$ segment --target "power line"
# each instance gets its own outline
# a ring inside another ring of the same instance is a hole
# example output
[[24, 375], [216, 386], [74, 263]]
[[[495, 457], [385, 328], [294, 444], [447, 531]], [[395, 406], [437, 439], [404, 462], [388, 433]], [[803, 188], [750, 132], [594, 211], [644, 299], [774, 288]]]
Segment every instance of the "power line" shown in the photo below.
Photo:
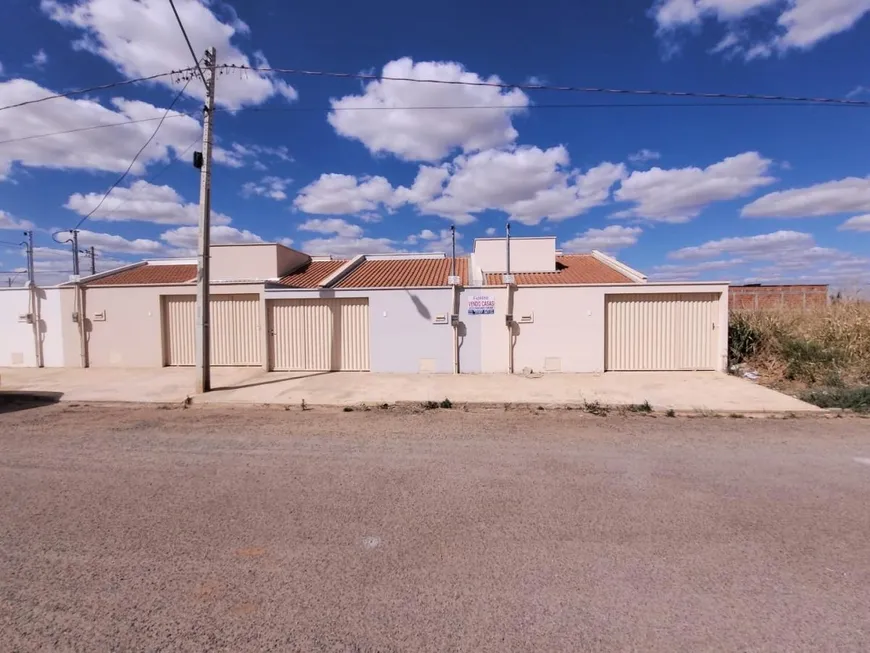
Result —
[[[164, 173], [173, 165], [178, 161], [183, 159], [193, 146], [200, 142], [202, 136], [198, 136], [182, 153], [172, 160], [156, 173], [144, 179], [144, 181], [153, 182]], [[124, 198], [107, 213], [116, 213], [120, 207], [124, 205], [131, 198]]]
[[183, 35], [195, 64], [197, 70], [201, 79], [207, 88], [207, 83], [204, 75], [199, 63], [199, 60], [195, 53], [187, 34], [184, 26], [175, 6], [174, 0], [169, 0], [172, 9]]
[[143, 77], [121, 81], [55, 94], [0, 107], [0, 111], [21, 107], [43, 102], [49, 100], [61, 98], [128, 85], [146, 81], [149, 81], [163, 77], [190, 72], [193, 68], [180, 69], [182, 70], [165, 72]]
[[626, 89], [595, 87], [565, 86], [538, 84], [525, 84], [481, 81], [447, 80], [386, 76], [377, 74], [353, 73], [253, 66], [229, 64], [224, 64], [218, 67], [224, 69], [250, 70], [254, 72], [269, 72], [307, 76], [345, 78], [378, 81], [396, 81], [460, 86], [489, 87], [508, 89], [560, 91], [607, 94], [701, 98], [710, 99], [757, 100], [766, 101], [781, 101], [807, 103], [870, 106], [870, 101], [835, 98], [754, 94], [717, 93], [642, 89]]
[[165, 120], [172, 108], [180, 98], [185, 91], [192, 78], [188, 78], [184, 85], [179, 91], [165, 111], [159, 123], [151, 135], [139, 150], [133, 158], [125, 171], [109, 188], [102, 197], [97, 205], [77, 223], [73, 230], [76, 230], [100, 208], [109, 195], [125, 178], [135, 164], [138, 158], [156, 136]]
[[[735, 102], [679, 102], [605, 103], [573, 103], [533, 104], [523, 107], [513, 107], [502, 105], [453, 105], [342, 107], [305, 107], [297, 106], [275, 107], [245, 107], [240, 109], [216, 108], [215, 111], [230, 112], [279, 112], [283, 113], [373, 111], [485, 110], [498, 110], [515, 109], [519, 110], [560, 109], [633, 109], [656, 108], [686, 108], [759, 107], [763, 108], [784, 107], [797, 107], [802, 108], [818, 106], [828, 108], [849, 108], [868, 109], [869, 105], [839, 104], [828, 104], [804, 102], [767, 102], [757, 101]], [[0, 141], [0, 146], [13, 143], [75, 133], [156, 121], [161, 120], [161, 117], [148, 118], [96, 125], [21, 137]], [[176, 112], [165, 119], [189, 117], [196, 118], [196, 113]]]
[[493, 105], [443, 105], [421, 106], [379, 106], [357, 107], [306, 107], [296, 106], [274, 107], [245, 107], [241, 109], [219, 108], [215, 111], [242, 112], [307, 112], [334, 111], [338, 112], [359, 111], [403, 111], [426, 110], [467, 110], [472, 109], [495, 110], [568, 109], [670, 108], [763, 107], [809, 107], [818, 106], [828, 108], [870, 108], [870, 104], [866, 105], [815, 104], [807, 102], [768, 102], [756, 101], [734, 102], [708, 102], [666, 102], [618, 103], [574, 103], [532, 104], [525, 106]]
[[0, 240], [0, 244], [17, 247], [20, 246], [24, 246], [26, 243], [22, 241], [22, 242], [15, 243], [10, 241]]
[[[125, 121], [113, 123], [95, 125], [47, 133], [26, 136], [0, 141], [1, 145], [67, 134], [129, 125], [162, 120], [164, 118], [156, 117]], [[195, 117], [195, 114], [178, 112], [170, 116], [168, 116], [164, 119], [169, 119], [185, 117]]]

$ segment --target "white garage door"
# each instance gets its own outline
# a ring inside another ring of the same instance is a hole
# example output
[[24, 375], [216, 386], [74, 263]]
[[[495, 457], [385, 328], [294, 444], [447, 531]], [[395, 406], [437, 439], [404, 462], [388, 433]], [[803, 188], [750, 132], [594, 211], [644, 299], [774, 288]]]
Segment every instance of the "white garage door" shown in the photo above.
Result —
[[[212, 296], [210, 301], [211, 315], [211, 365], [216, 366], [261, 366], [259, 295], [253, 294]], [[165, 366], [191, 366], [195, 364], [196, 299], [193, 295], [179, 296], [165, 296], [163, 313]]]
[[367, 371], [369, 367], [369, 314], [367, 298], [350, 298], [346, 299], [295, 299], [271, 300], [269, 308], [270, 332], [270, 366], [272, 370], [349, 371]]
[[714, 293], [692, 293], [688, 294], [649, 294], [611, 295], [606, 298], [606, 354], [605, 369], [609, 371], [708, 370], [716, 369], [716, 344], [718, 337], [718, 295]]

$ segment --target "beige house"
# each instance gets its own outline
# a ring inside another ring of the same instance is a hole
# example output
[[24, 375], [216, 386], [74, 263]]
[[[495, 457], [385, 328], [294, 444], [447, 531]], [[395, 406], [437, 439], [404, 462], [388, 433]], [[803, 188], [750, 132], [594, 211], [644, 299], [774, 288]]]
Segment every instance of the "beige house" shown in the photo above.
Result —
[[[311, 256], [277, 244], [224, 245], [211, 247], [212, 365], [260, 367], [271, 370], [475, 373], [536, 372], [593, 372], [635, 370], [724, 370], [727, 364], [727, 283], [649, 283], [644, 275], [601, 253], [564, 255], [556, 250], [554, 237], [510, 239], [510, 272], [505, 239], [477, 239], [472, 252], [453, 261], [444, 254], [361, 255], [345, 259]], [[176, 259], [145, 261], [53, 288], [0, 290], [0, 365], [119, 367], [189, 366], [194, 363], [196, 261]]]

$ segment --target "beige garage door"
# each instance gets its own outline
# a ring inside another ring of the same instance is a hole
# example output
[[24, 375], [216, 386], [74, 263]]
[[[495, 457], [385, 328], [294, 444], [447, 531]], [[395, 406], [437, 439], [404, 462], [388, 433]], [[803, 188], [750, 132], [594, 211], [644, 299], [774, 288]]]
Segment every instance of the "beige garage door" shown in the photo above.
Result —
[[609, 371], [706, 370], [716, 369], [716, 344], [718, 337], [718, 295], [714, 293], [685, 294], [647, 294], [611, 295], [606, 298], [606, 354], [605, 369]]
[[367, 297], [347, 299], [295, 299], [271, 300], [269, 307], [270, 333], [270, 366], [272, 370], [349, 371], [369, 371], [369, 314]]
[[[259, 295], [254, 294], [212, 296], [210, 301], [211, 315], [211, 362], [213, 366], [256, 366], [261, 364]], [[191, 366], [195, 364], [196, 299], [193, 295], [179, 296], [165, 296], [163, 305], [164, 345], [165, 366]]]

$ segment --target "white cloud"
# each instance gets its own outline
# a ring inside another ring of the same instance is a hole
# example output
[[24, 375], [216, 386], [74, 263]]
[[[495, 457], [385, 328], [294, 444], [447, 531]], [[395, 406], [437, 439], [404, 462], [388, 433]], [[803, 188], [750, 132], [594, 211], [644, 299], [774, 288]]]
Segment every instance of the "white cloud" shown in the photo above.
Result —
[[[192, 64], [191, 55], [178, 27], [170, 4], [161, 0], [77, 0], [71, 3], [62, 3], [57, 0], [41, 0], [40, 8], [54, 21], [80, 32], [81, 37], [72, 43], [74, 48], [92, 53], [108, 61], [127, 77], [141, 77], [187, 67]], [[177, 0], [176, 7], [198, 57], [209, 46], [216, 47], [220, 64], [250, 65], [251, 61], [233, 42], [237, 37], [249, 34], [249, 28], [234, 15], [223, 22], [214, 12], [224, 5], [196, 0]], [[293, 101], [296, 97], [296, 91], [283, 81], [272, 76], [249, 71], [244, 74], [230, 74], [219, 77], [218, 105], [233, 109], [259, 104], [277, 94]], [[204, 84], [195, 78], [187, 87], [186, 93], [200, 99], [204, 99]], [[254, 65], [263, 65], [267, 63], [262, 53], [253, 53]], [[174, 89], [178, 88], [168, 76], [155, 82]]]
[[[658, 34], [668, 40], [672, 40], [676, 31], [685, 28], [697, 28], [705, 19], [712, 19], [726, 26], [726, 35], [712, 51], [730, 56], [739, 54], [750, 60], [793, 49], [807, 50], [823, 40], [850, 29], [870, 11], [870, 0], [739, 0], [656, 0], [652, 12], [658, 27]], [[764, 32], [758, 41], [749, 38], [747, 26], [753, 27], [756, 34], [760, 25]], [[763, 10], [770, 10], [770, 17], [776, 16], [775, 22], [766, 19], [766, 14], [761, 21], [756, 15]]]
[[[212, 245], [226, 244], [263, 243], [263, 238], [247, 230], [241, 230], [225, 225], [211, 226], [210, 235]], [[198, 227], [185, 226], [161, 233], [161, 239], [169, 245], [183, 251], [185, 253], [195, 253], [198, 243]]]
[[37, 68], [43, 68], [47, 63], [49, 59], [47, 54], [44, 49], [40, 48], [33, 56], [32, 60], [30, 65]]
[[[870, 232], [870, 214], [857, 216], [851, 218], [845, 221], [839, 228], [840, 231], [865, 231]], [[2, 216], [0, 216], [0, 222], [2, 222]]]
[[0, 230], [20, 230], [25, 231], [34, 229], [34, 224], [27, 220], [15, 218], [15, 217], [7, 212], [0, 209]]
[[614, 252], [637, 243], [638, 239], [642, 232], [642, 228], [614, 225], [600, 229], [592, 228], [572, 239], [562, 243], [562, 247], [565, 251], [584, 252], [595, 250]]
[[828, 182], [804, 188], [793, 189], [771, 193], [760, 198], [744, 207], [741, 213], [743, 217], [769, 217], [789, 218], [821, 216], [866, 211], [870, 211], [870, 178], [860, 178], [852, 177], [841, 180]]
[[406, 202], [419, 205], [431, 201], [434, 197], [442, 192], [444, 184], [450, 177], [450, 168], [446, 165], [438, 167], [421, 166], [411, 188], [400, 187], [396, 192], [396, 202]]
[[845, 95], [847, 99], [852, 99], [865, 94], [870, 94], [870, 87], [866, 87], [861, 85], [858, 85]]
[[311, 219], [297, 226], [299, 230], [308, 231], [324, 234], [335, 234], [342, 237], [353, 238], [362, 236], [363, 232], [362, 228], [358, 225], [352, 224], [342, 219], [336, 218], [329, 218], [325, 219]]
[[[50, 285], [68, 281], [73, 269], [72, 254], [70, 249], [66, 248], [62, 249], [50, 247], [42, 247], [36, 246], [34, 250], [34, 269], [37, 283], [41, 285]], [[115, 257], [107, 256], [102, 256], [98, 253], [96, 260], [96, 267], [98, 272], [108, 270], [129, 264], [129, 261], [121, 260]], [[79, 260], [81, 274], [90, 274], [90, 260], [80, 254]]]
[[661, 158], [661, 153], [644, 148], [628, 156], [629, 161], [634, 164], [640, 164], [654, 160], [657, 160]]
[[[676, 274], [682, 269], [682, 276], [689, 276], [693, 270], [700, 271], [729, 268], [739, 263], [752, 266], [750, 278], [744, 278], [744, 282], [800, 282], [833, 283], [859, 272], [870, 282], [870, 259], [833, 248], [818, 246], [811, 234], [791, 231], [780, 231], [756, 236], [729, 238], [708, 242], [696, 247], [688, 247], [669, 253], [668, 258], [675, 260], [696, 261], [685, 266], [660, 266], [653, 271], [658, 275]], [[721, 259], [734, 256], [727, 266]]]
[[709, 272], [718, 271], [730, 270], [744, 263], [742, 259], [737, 258], [735, 259], [707, 261], [699, 263], [684, 265], [669, 264], [665, 265], [653, 266], [649, 279], [662, 281], [667, 280], [693, 279]]
[[616, 217], [638, 217], [660, 222], [681, 223], [694, 218], [710, 203], [735, 199], [744, 196], [759, 187], [773, 183], [776, 179], [766, 175], [773, 161], [762, 158], [757, 152], [747, 152], [724, 160], [703, 169], [695, 167], [666, 170], [656, 167], [646, 171], [635, 171], [623, 182], [615, 194], [616, 200], [635, 202], [637, 207], [618, 213]]
[[[423, 251], [430, 252], [439, 252], [448, 253], [452, 252], [453, 241], [452, 234], [450, 229], [441, 229], [437, 233], [429, 229], [424, 229], [418, 233], [410, 235], [405, 241], [405, 244], [415, 246], [422, 246]], [[458, 230], [456, 233], [456, 244], [457, 252], [464, 251], [459, 241], [464, 237]]]
[[562, 145], [544, 150], [530, 146], [524, 146], [509, 150], [487, 150], [476, 154], [458, 156], [449, 167], [450, 177], [441, 195], [417, 206], [420, 212], [448, 218], [459, 224], [467, 224], [475, 220], [474, 214], [487, 210], [499, 210], [508, 214], [512, 220], [530, 225], [538, 224], [542, 219], [561, 220], [579, 215], [608, 201], [612, 185], [625, 176], [625, 167], [620, 164], [603, 163], [585, 173], [568, 169], [569, 159], [567, 151]]
[[80, 230], [78, 240], [81, 248], [95, 247], [96, 251], [129, 254], [154, 254], [164, 251], [165, 245], [157, 241], [145, 239], [139, 239], [129, 240], [118, 235]]
[[348, 256], [359, 254], [372, 254], [391, 253], [396, 251], [395, 242], [387, 238], [381, 238], [361, 237], [357, 238], [337, 235], [331, 238], [316, 238], [302, 243], [302, 250], [312, 255], [325, 255]]
[[669, 253], [669, 258], [677, 260], [693, 260], [720, 257], [724, 255], [763, 257], [786, 251], [790, 252], [804, 250], [814, 246], [813, 236], [807, 233], [791, 231], [779, 231], [772, 233], [746, 237], [735, 237], [709, 241], [699, 246], [687, 247]]
[[262, 178], [259, 182], [248, 182], [242, 185], [242, 194], [244, 197], [261, 196], [278, 201], [287, 199], [286, 188], [292, 181], [292, 179], [273, 176], [267, 176]]
[[[512, 117], [529, 105], [528, 97], [519, 89], [505, 90], [495, 87], [436, 84], [384, 80], [369, 82], [361, 95], [351, 95], [331, 100], [333, 111], [327, 116], [330, 123], [340, 135], [361, 141], [372, 153], [391, 153], [404, 160], [421, 161], [440, 161], [457, 148], [466, 153], [511, 144], [518, 135], [512, 124]], [[415, 62], [408, 57], [386, 63], [381, 74], [386, 77], [472, 82], [500, 82], [498, 77], [483, 78], [454, 62]], [[407, 110], [401, 107], [496, 107], [492, 109]]]
[[469, 155], [459, 155], [451, 162], [438, 167], [421, 166], [411, 188], [401, 187], [395, 188], [383, 177], [358, 178], [350, 175], [325, 174], [301, 190], [293, 203], [296, 208], [306, 213], [328, 215], [369, 213], [380, 209], [390, 212], [404, 204], [411, 204], [422, 214], [444, 217], [458, 224], [468, 224], [476, 220], [474, 214], [489, 210], [506, 212], [511, 219], [529, 225], [535, 225], [545, 218], [555, 221], [574, 217], [609, 201], [611, 187], [627, 174], [623, 164], [602, 163], [584, 173], [570, 168], [567, 150], [562, 146], [542, 150], [531, 145], [504, 150], [487, 150]]
[[359, 180], [355, 176], [340, 174], [322, 174], [319, 179], [303, 188], [294, 201], [294, 206], [304, 212], [312, 214], [332, 215], [343, 214], [355, 214], [374, 211], [385, 205], [389, 207], [395, 204], [393, 188], [384, 177], [370, 177]]
[[[198, 203], [186, 203], [180, 194], [168, 185], [158, 186], [143, 180], [138, 180], [129, 187], [118, 187], [113, 189], [101, 207], [90, 219], [94, 221], [119, 222], [137, 221], [171, 225], [194, 225], [198, 224], [199, 210]], [[65, 206], [83, 216], [88, 214], [99, 202], [104, 192], [84, 194], [77, 193], [70, 196]], [[212, 211], [212, 225], [224, 225], [230, 223], [230, 218], [224, 214]]]
[[[40, 168], [97, 170], [122, 173], [154, 130], [157, 120], [128, 125], [63, 134], [4, 144], [0, 150], [0, 180], [7, 177], [13, 163]], [[115, 98], [111, 100], [114, 110], [93, 101], [84, 99], [58, 98], [23, 108], [0, 112], [0, 140], [18, 139], [95, 125], [106, 125], [133, 120], [160, 118], [166, 110], [144, 102]], [[130, 172], [140, 176], [150, 162], [168, 160], [172, 152], [178, 157], [201, 133], [200, 125], [194, 118], [172, 111], [168, 116], [159, 133], [142, 153]], [[0, 104], [4, 105], [40, 98], [56, 92], [25, 79], [13, 79], [0, 83]]]
[[285, 162], [293, 161], [286, 146], [279, 146], [275, 147], [256, 145], [244, 145], [235, 141], [229, 148], [215, 147], [213, 151], [213, 157], [214, 161], [232, 168], [242, 168], [249, 165], [254, 168], [263, 171], [269, 167], [264, 163], [264, 159], [275, 158]]
[[485, 234], [490, 237], [495, 235], [496, 231], [495, 227], [490, 227], [485, 230]]

